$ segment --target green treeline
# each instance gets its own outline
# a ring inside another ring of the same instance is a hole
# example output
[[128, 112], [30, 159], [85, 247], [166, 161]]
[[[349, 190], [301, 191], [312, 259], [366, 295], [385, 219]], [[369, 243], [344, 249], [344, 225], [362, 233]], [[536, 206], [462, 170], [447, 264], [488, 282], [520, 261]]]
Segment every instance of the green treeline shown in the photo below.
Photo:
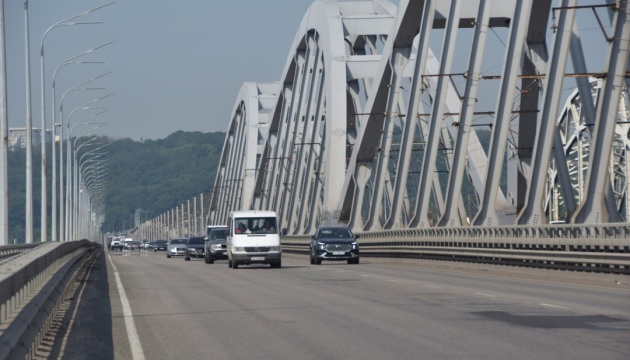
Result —
[[[130, 139], [99, 139], [93, 143], [111, 142], [98, 152], [107, 152], [98, 158], [107, 160], [107, 174], [105, 203], [106, 215], [102, 228], [104, 232], [128, 229], [132, 226], [133, 217], [137, 209], [143, 209], [142, 221], [149, 220], [174, 208], [189, 200], [204, 194], [204, 201], [208, 201], [209, 192], [215, 179], [216, 171], [225, 138], [225, 132], [210, 133], [178, 131], [163, 139], [157, 140], [134, 141]], [[25, 149], [15, 149], [8, 153], [9, 185], [9, 242], [23, 243], [25, 238], [25, 189], [26, 153]], [[41, 198], [41, 148], [33, 147], [33, 203], [34, 241], [40, 241]], [[48, 238], [50, 241], [52, 201], [51, 190], [52, 157], [50, 147], [47, 151], [48, 173]], [[80, 149], [79, 156], [101, 145], [86, 145]]]
[[[98, 152], [107, 152], [98, 158], [107, 160], [107, 175], [105, 203], [106, 215], [102, 228], [103, 232], [116, 232], [133, 228], [135, 210], [142, 210], [141, 222], [152, 219], [191, 200], [191, 210], [193, 198], [204, 194], [204, 205], [206, 212], [210, 192], [216, 176], [216, 172], [225, 138], [225, 132], [210, 133], [178, 131], [163, 139], [156, 140], [134, 141], [128, 138], [122, 139], [101, 138], [88, 145], [81, 147], [79, 156], [105, 143], [110, 143]], [[25, 177], [26, 155], [25, 149], [15, 149], [8, 153], [9, 185], [9, 243], [23, 243], [25, 238]], [[40, 241], [41, 168], [41, 150], [38, 146], [33, 148], [33, 205], [34, 241]], [[477, 212], [477, 198], [470, 183], [465, 179], [463, 186], [463, 200], [467, 211], [471, 216]], [[52, 155], [49, 147], [47, 151], [48, 187], [48, 239], [51, 239], [52, 191]], [[483, 130], [477, 132], [483, 147], [487, 151], [491, 133]], [[445, 192], [447, 175], [445, 170], [440, 179]], [[77, 142], [78, 146], [91, 138], [80, 138]], [[505, 173], [500, 187], [505, 188]]]

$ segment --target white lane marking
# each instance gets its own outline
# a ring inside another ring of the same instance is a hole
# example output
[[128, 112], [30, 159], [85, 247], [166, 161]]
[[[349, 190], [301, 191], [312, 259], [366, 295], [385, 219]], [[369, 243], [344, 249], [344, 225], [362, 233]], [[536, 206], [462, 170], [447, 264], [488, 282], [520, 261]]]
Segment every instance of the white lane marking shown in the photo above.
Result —
[[126, 328], [128, 335], [133, 360], [143, 360], [145, 359], [143, 351], [135, 325], [132, 315], [132, 311], [119, 275], [118, 271], [109, 254], [107, 254], [111, 265], [113, 269], [116, 282], [121, 301]]
[[568, 307], [560, 306], [551, 304], [541, 303], [539, 304], [542, 306], [555, 308], [564, 309], [571, 309]]
[[365, 277], [370, 278], [371, 276], [370, 275], [360, 274], [361, 277]]
[[442, 287], [431, 285], [423, 285], [424, 287], [433, 288], [439, 289]]
[[474, 294], [488, 297], [495, 297], [495, 295], [484, 293], [476, 293]]
[[391, 279], [387, 281], [392, 282], [396, 283], [401, 282], [399, 280], [395, 280]]

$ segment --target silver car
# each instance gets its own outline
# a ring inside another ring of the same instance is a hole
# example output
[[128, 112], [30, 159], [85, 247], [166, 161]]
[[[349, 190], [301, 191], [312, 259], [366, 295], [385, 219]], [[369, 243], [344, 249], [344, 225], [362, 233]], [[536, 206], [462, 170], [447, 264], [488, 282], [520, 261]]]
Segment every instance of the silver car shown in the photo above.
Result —
[[171, 256], [181, 256], [185, 255], [186, 247], [187, 243], [187, 239], [172, 239], [168, 245], [167, 246], [167, 258], [171, 258]]

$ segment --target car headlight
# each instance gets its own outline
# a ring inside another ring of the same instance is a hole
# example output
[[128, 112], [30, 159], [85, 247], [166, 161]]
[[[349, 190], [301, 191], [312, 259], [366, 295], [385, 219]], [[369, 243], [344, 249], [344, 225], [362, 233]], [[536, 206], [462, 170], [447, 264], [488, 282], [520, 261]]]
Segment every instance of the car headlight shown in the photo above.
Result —
[[358, 244], [357, 242], [354, 242], [351, 244], [353, 249], [357, 249], [359, 245]]
[[318, 249], [321, 250], [325, 250], [326, 246], [326, 244], [322, 243], [318, 243]]
[[281, 246], [271, 246], [269, 251], [281, 251]]
[[233, 252], [245, 252], [245, 248], [243, 247], [233, 247]]
[[221, 250], [222, 247], [221, 244], [212, 244], [211, 247], [212, 250]]

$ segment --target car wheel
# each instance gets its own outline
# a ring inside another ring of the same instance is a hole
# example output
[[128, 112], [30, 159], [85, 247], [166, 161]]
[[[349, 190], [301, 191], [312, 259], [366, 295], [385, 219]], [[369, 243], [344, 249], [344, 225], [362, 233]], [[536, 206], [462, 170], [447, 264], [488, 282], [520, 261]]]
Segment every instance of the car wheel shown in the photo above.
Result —
[[357, 259], [348, 259], [347, 262], [349, 264], [359, 264], [359, 258], [355, 258]]
[[321, 259], [317, 258], [316, 256], [314, 260], [315, 265], [321, 265]]
[[238, 268], [238, 264], [234, 261], [233, 263], [232, 261], [232, 269], [236, 269]]
[[207, 255], [204, 256], [204, 262], [207, 264], [211, 263], [209, 261], [209, 259]]
[[167, 254], [167, 258], [172, 258], [170, 257], [172, 256]]
[[233, 265], [231, 260], [228, 260], [228, 267], [231, 268], [232, 268], [232, 264]]
[[185, 261], [190, 261], [191, 258], [189, 257], [185, 257]]
[[315, 262], [312, 252], [312, 250], [309, 255], [310, 261], [310, 263], [311, 265], [315, 263]]
[[210, 258], [207, 263], [210, 264], [214, 264], [214, 259]]
[[277, 261], [279, 262], [271, 263], [270, 266], [272, 268], [281, 268], [281, 261]]

